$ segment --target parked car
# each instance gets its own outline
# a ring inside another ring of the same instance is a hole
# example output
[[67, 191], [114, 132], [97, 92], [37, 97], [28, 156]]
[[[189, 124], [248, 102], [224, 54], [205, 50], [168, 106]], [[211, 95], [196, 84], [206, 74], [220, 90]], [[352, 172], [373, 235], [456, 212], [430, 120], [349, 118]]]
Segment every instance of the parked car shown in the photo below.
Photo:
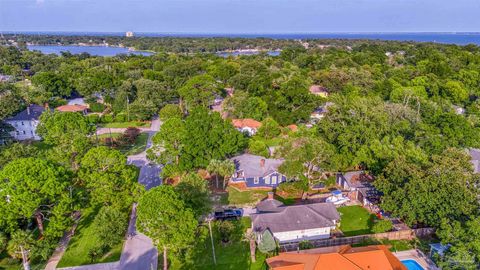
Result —
[[242, 217], [243, 213], [242, 209], [234, 208], [230, 208], [226, 209], [216, 209], [214, 213], [214, 216], [215, 220], [238, 220]]

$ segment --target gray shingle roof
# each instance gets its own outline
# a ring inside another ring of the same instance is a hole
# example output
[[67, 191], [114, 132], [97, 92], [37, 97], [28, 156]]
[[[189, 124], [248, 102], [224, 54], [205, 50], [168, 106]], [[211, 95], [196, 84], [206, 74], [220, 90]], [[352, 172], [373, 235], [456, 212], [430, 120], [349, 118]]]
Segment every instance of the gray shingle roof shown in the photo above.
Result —
[[9, 118], [5, 119], [7, 121], [23, 121], [38, 120], [40, 116], [45, 110], [46, 109], [42, 106], [31, 104], [33, 105], [29, 105], [28, 109], [26, 109]]
[[[236, 171], [240, 171], [240, 170], [244, 172], [244, 177], [263, 177], [268, 175], [278, 170], [278, 167], [285, 161], [282, 159], [267, 159], [263, 157], [249, 154], [244, 154], [231, 158], [235, 165]], [[262, 158], [265, 162], [262, 167], [261, 163]]]
[[301, 230], [335, 226], [333, 220], [339, 220], [340, 216], [335, 207], [332, 203], [314, 203], [316, 204], [311, 204], [287, 206], [281, 206], [282, 211], [274, 213], [260, 213], [251, 215], [253, 224], [253, 230], [257, 232], [267, 229], [273, 232], [281, 232]]
[[277, 200], [273, 199], [266, 199], [258, 203], [256, 207], [259, 212], [278, 212], [283, 211], [283, 203]]

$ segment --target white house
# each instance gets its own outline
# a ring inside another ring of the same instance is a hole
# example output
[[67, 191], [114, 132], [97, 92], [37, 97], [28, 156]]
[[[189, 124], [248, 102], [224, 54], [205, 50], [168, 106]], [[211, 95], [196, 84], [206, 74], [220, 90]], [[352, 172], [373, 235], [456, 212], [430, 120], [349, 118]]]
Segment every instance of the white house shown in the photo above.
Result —
[[259, 128], [261, 127], [262, 123], [253, 119], [247, 118], [243, 119], [232, 119], [232, 123], [235, 128], [241, 132], [246, 133], [250, 136], [251, 136], [255, 135]]
[[280, 202], [272, 198], [274, 193], [269, 193], [269, 197], [257, 205], [257, 209], [258, 213], [251, 215], [252, 221], [252, 228], [259, 238], [265, 230], [269, 230], [277, 241], [281, 243], [294, 242], [299, 242], [305, 240], [325, 239], [331, 237], [331, 231], [335, 229], [341, 217], [332, 203], [319, 203], [299, 205], [285, 206]]
[[4, 121], [12, 126], [16, 130], [9, 133], [13, 138], [17, 140], [40, 140], [41, 138], [36, 134], [36, 130], [39, 120], [40, 115], [45, 111], [44, 107], [37, 105], [29, 105], [26, 109], [13, 116], [6, 119]]

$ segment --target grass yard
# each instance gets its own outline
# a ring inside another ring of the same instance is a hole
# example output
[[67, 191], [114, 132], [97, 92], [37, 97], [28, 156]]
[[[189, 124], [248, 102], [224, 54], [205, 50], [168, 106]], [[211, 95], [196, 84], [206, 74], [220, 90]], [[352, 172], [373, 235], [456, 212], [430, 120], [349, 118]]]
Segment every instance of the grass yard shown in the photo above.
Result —
[[229, 186], [227, 189], [227, 195], [223, 196], [221, 200], [222, 204], [239, 206], [246, 205], [254, 205], [261, 200], [267, 196], [268, 190], [249, 190], [241, 191], [234, 187]]
[[[265, 269], [264, 264], [266, 257], [263, 253], [257, 252], [256, 257], [256, 263], [250, 262], [250, 252], [248, 242], [242, 240], [244, 233], [251, 223], [250, 218], [245, 217], [240, 221], [235, 221], [235, 231], [228, 245], [221, 242], [216, 223], [212, 223], [212, 229], [214, 241], [217, 265], [213, 264], [213, 258], [210, 238], [207, 225], [200, 227], [200, 231], [195, 244], [187, 253], [183, 259], [173, 255], [171, 256], [172, 260], [170, 267], [171, 270], [184, 269], [188, 269], [209, 270], [213, 269], [221, 270], [225, 269], [234, 270], [258, 270]], [[161, 269], [162, 260], [159, 255], [159, 269]]]
[[341, 217], [340, 222], [340, 229], [345, 236], [352, 236], [366, 234], [371, 234], [375, 218], [376, 218], [374, 214], [369, 213], [366, 209], [357, 205], [352, 206], [347, 206], [338, 208]]
[[[119, 147], [118, 150], [128, 156], [129, 155], [133, 155], [138, 154], [144, 151], [145, 150], [148, 138], [148, 133], [140, 133], [138, 137], [136, 139], [134, 144], [132, 145], [127, 145]], [[100, 140], [112, 137], [114, 139], [118, 138], [123, 134], [121, 133], [113, 133], [111, 134], [107, 133], [109, 134], [104, 134], [98, 135], [98, 139]], [[96, 140], [95, 136], [92, 140]], [[104, 145], [109, 146], [111, 145], [108, 145], [104, 144]]]
[[119, 122], [105, 123], [99, 124], [99, 127], [108, 128], [119, 128], [138, 127], [150, 127], [151, 123], [150, 122], [136, 121], [132, 121], [128, 122]]
[[415, 243], [414, 245], [415, 240], [409, 241], [411, 240], [392, 240], [384, 239], [380, 240], [374, 239], [370, 239], [360, 243], [351, 245], [354, 247], [358, 247], [372, 245], [378, 245], [380, 244], [390, 246], [389, 250], [393, 252], [402, 251], [413, 249], [415, 248]]
[[81, 214], [83, 215], [77, 228], [75, 234], [72, 238], [65, 253], [59, 263], [57, 267], [66, 267], [83, 265], [95, 263], [113, 262], [120, 260], [121, 251], [123, 246], [123, 242], [111, 249], [108, 253], [98, 260], [94, 261], [91, 260], [88, 255], [90, 249], [94, 248], [99, 242], [98, 238], [95, 233], [95, 229], [93, 226], [93, 221], [97, 213], [97, 210], [87, 209]]

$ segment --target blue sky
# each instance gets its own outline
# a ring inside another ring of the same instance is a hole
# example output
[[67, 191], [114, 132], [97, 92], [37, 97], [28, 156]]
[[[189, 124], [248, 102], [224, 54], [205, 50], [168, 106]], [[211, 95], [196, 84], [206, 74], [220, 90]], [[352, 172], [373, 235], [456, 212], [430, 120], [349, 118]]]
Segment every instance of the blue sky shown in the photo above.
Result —
[[316, 0], [0, 0], [0, 31], [71, 31], [122, 32], [126, 31], [147, 32], [223, 33], [251, 33], [342, 32], [446, 32], [455, 31], [476, 32], [480, 31], [480, 0]]

